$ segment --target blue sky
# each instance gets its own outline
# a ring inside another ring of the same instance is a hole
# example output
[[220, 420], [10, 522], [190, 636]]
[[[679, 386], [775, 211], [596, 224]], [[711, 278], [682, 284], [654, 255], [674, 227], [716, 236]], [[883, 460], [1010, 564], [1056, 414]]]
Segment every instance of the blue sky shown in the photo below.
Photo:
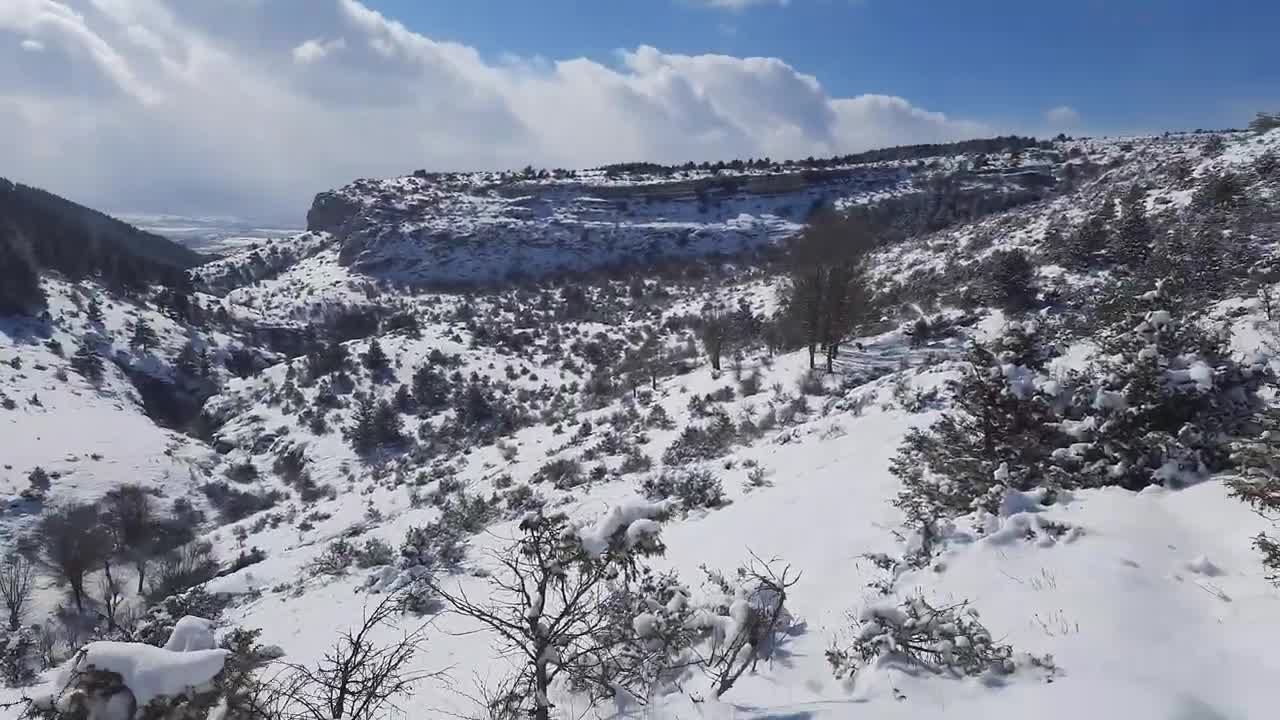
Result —
[[1080, 0], [1073, 2], [979, 0], [792, 0], [784, 5], [764, 2], [739, 10], [713, 7], [696, 0], [466, 0], [462, 2], [422, 2], [418, 0], [370, 0], [369, 5], [431, 37], [465, 42], [495, 60], [505, 53], [561, 59], [583, 56], [607, 63], [616, 49], [648, 44], [670, 53], [780, 57], [800, 71], [817, 76], [832, 96], [880, 93], [903, 96], [932, 109], [1002, 125], [1032, 126], [1047, 108], [1066, 105], [1079, 111], [1086, 127], [1101, 133], [1242, 125], [1256, 110], [1280, 104], [1280, 65], [1275, 52], [1280, 40], [1280, 3], [1257, 0]]
[[540, 167], [592, 167], [611, 162], [826, 156], [888, 146], [1005, 134], [1113, 134], [1243, 126], [1258, 109], [1280, 110], [1279, 2], [1141, 0], [526, 0], [0, 0], [0, 124], [22, 143], [0, 143], [0, 168], [13, 177], [112, 211], [231, 215], [285, 221], [300, 219], [316, 193], [365, 177], [389, 176], [423, 168], [440, 171]]

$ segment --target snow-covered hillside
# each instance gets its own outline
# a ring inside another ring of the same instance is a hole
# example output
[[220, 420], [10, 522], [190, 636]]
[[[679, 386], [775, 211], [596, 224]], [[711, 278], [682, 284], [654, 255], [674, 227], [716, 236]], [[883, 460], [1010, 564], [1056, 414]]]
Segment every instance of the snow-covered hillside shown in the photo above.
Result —
[[[305, 694], [341, 637], [370, 619], [369, 647], [390, 647], [412, 632], [413, 653], [398, 670], [413, 680], [373, 717], [732, 718], [1265, 718], [1280, 665], [1280, 595], [1253, 544], [1273, 527], [1225, 484], [1256, 467], [1236, 456], [1255, 441], [1280, 343], [1271, 307], [1279, 285], [1280, 132], [1057, 141], [1045, 150], [806, 170], [782, 164], [715, 176], [693, 168], [661, 174], [423, 175], [354, 184], [317, 198], [308, 233], [230, 255], [195, 270], [202, 319], [174, 319], [154, 297], [117, 298], [91, 283], [44, 277], [49, 316], [0, 324], [0, 455], [11, 500], [0, 517], [0, 543], [14, 548], [58, 502], [95, 501], [124, 482], [152, 489], [160, 516], [180, 497], [192, 509], [200, 553], [168, 548], [139, 594], [130, 554], [77, 613], [44, 569], [25, 620], [45, 629], [10, 637], [38, 678], [0, 699], [33, 698], [65, 708], [71, 687], [106, 709], [115, 686], [239, 718], [248, 676]], [[786, 273], [741, 251], [790, 239], [816, 206], [874, 206], [909, 194], [935, 199], [912, 206], [925, 232], [897, 217], [865, 267], [874, 308], [840, 344], [829, 373], [804, 348], [805, 319]], [[187, 345], [213, 353], [198, 424], [162, 430], [137, 373], [181, 385], [193, 379], [177, 367]], [[1007, 432], [969, 453], [944, 426], [986, 402], [1025, 422], [986, 418]], [[1052, 177], [1045, 198], [993, 213], [956, 210], [954, 200], [1023, 189]], [[109, 361], [97, 384], [77, 372], [69, 358], [88, 341]], [[48, 491], [20, 495], [34, 466], [54, 476]], [[109, 676], [81, 686], [73, 672], [94, 657]], [[607, 269], [571, 282], [534, 282], [541, 274]], [[130, 341], [137, 317], [157, 331], [146, 348]], [[726, 262], [660, 267], [665, 261], [723, 254]], [[597, 603], [575, 618], [555, 613], [587, 596]], [[518, 552], [541, 527], [546, 556]], [[138, 662], [175, 669], [132, 681]], [[577, 594], [550, 590], [586, 578], [599, 582]], [[102, 297], [103, 320], [87, 318], [88, 296]], [[938, 190], [942, 174], [978, 194]], [[385, 617], [376, 608], [390, 596], [406, 603]], [[535, 667], [555, 677], [541, 694]]]

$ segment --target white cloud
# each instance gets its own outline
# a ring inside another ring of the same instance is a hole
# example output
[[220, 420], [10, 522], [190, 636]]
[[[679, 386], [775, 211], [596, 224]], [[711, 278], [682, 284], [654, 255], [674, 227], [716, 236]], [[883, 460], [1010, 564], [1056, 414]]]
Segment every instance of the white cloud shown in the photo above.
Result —
[[1069, 106], [1063, 105], [1048, 110], [1045, 114], [1046, 121], [1052, 130], [1062, 131], [1078, 127], [1081, 121], [1081, 117], [1078, 111]]
[[469, 46], [427, 38], [353, 0], [226, 0], [218, 4], [157, 0], [0, 0], [0, 42], [7, 32], [41, 40], [51, 51], [23, 62], [15, 41], [10, 59], [0, 45], [0, 124], [30, 142], [0, 144], [0, 166], [14, 177], [107, 209], [264, 215], [299, 221], [313, 193], [363, 177], [402, 173], [421, 167], [442, 170], [525, 166], [580, 167], [634, 159], [668, 162], [767, 155], [776, 158], [843, 153], [884, 145], [945, 140], [994, 132], [979, 124], [920, 109], [905, 99], [879, 95], [833, 98], [818, 80], [775, 58], [669, 54], [647, 45], [619, 52], [616, 58], [551, 60], [507, 55], [491, 62]]
[[294, 48], [292, 52], [295, 63], [307, 64], [321, 60], [335, 50], [342, 50], [345, 46], [345, 41], [342, 37], [331, 40], [308, 39]]
[[40, 41], [30, 38], [28, 38], [21, 41], [20, 46], [23, 50], [31, 52], [39, 52], [44, 50], [44, 45]]

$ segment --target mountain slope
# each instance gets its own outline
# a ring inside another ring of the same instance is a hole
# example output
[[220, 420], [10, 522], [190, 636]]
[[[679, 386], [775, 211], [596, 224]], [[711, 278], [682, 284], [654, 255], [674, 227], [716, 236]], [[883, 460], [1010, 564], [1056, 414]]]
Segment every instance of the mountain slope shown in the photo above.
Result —
[[[371, 635], [381, 644], [427, 622], [430, 627], [407, 669], [448, 675], [422, 680], [401, 700], [408, 716], [504, 717], [482, 702], [529, 659], [500, 649], [502, 636], [448, 605], [441, 590], [486, 603], [500, 599], [501, 557], [536, 511], [567, 513], [570, 544], [593, 545], [612, 527], [632, 550], [658, 537], [666, 552], [641, 561], [679, 576], [679, 598], [624, 612], [619, 633], [643, 640], [666, 612], [704, 633], [645, 697], [557, 681], [546, 695], [552, 718], [896, 718], [1263, 717], [1272, 709], [1280, 597], [1251, 542], [1271, 524], [1227, 492], [1232, 464], [1182, 463], [1206, 434], [1140, 417], [1137, 461], [1121, 463], [1100, 427], [1162, 387], [1213, 414], [1249, 393], [1247, 380], [1280, 369], [1280, 329], [1272, 319], [1280, 251], [1280, 132], [1068, 140], [964, 156], [876, 157], [877, 167], [742, 167], [727, 173], [643, 166], [558, 177], [422, 176], [355, 183], [318, 201], [313, 232], [228, 256], [193, 273], [218, 297], [201, 296], [215, 325], [202, 329], [155, 317], [147, 302], [111, 305], [103, 333], [120, 334], [129, 316], [149, 316], [163, 335], [153, 350], [111, 346], [124, 365], [167, 374], [189, 332], [227, 361], [255, 330], [294, 333], [300, 351], [220, 373], [196, 439], [129, 424], [147, 422], [125, 383], [113, 374], [102, 387], [55, 379], [65, 360], [28, 334], [0, 336], [0, 361], [18, 354], [21, 367], [0, 374], [0, 387], [16, 400], [38, 391], [42, 403], [10, 408], [0, 452], [65, 473], [53, 482], [57, 499], [94, 499], [127, 473], [208, 513], [198, 532], [223, 561], [198, 586], [230, 603], [201, 605], [226, 638], [234, 627], [255, 628], [291, 662], [312, 666], [389, 591], [411, 594], [414, 608]], [[866, 276], [876, 312], [838, 348], [831, 373], [811, 369], [786, 272], [747, 253], [701, 262], [745, 228], [778, 223], [778, 244], [803, 227], [776, 211], [822, 194], [837, 209], [859, 208], [884, 224]], [[988, 491], [922, 523], [910, 504], [912, 469], [893, 460], [914, 432], [972, 406], [975, 377], [1009, 413], [1037, 411], [1050, 416], [1041, 461], [1065, 471], [1020, 488], [1023, 466], [959, 454], [954, 473]], [[721, 694], [707, 669], [718, 638], [736, 637], [769, 600], [738, 593], [737, 566], [789, 568], [783, 615], [751, 644], [767, 652]], [[564, 228], [611, 227], [631, 250], [667, 222], [684, 223], [707, 238], [671, 269], [598, 242], [543, 243]], [[966, 648], [951, 626], [979, 622], [1009, 661], [971, 673], [909, 661], [909, 655]], [[950, 622], [922, 622], [918, 647], [864, 644], [852, 668], [840, 657], [917, 602], [941, 609]], [[65, 346], [93, 331], [80, 312], [82, 286], [46, 278], [55, 335]], [[1135, 335], [1157, 337], [1138, 356], [1169, 362], [1129, 388], [1107, 384], [1130, 370], [1110, 354]], [[1209, 347], [1220, 329], [1233, 332], [1226, 350], [1165, 358], [1163, 329], [1182, 319]], [[138, 435], [119, 470], [94, 471], [81, 455], [122, 440], [115, 432]], [[519, 249], [522, 268], [577, 269], [573, 282], [501, 283]], [[740, 330], [717, 371], [708, 366], [709, 326], [730, 317]], [[79, 413], [115, 425], [50, 442], [50, 427]], [[40, 509], [16, 500], [0, 521], [15, 541]], [[734, 182], [702, 215], [692, 186]], [[1140, 492], [1115, 484], [1135, 467], [1145, 472]], [[30, 468], [16, 465], [3, 476], [16, 491]], [[38, 594], [42, 612], [59, 599], [48, 580]], [[478, 281], [464, 292], [439, 287], [462, 278]], [[627, 256], [617, 275], [590, 273]], [[97, 620], [88, 637], [115, 637]], [[1017, 343], [1035, 335], [1035, 354]], [[563, 655], [533, 657], [554, 667]]]

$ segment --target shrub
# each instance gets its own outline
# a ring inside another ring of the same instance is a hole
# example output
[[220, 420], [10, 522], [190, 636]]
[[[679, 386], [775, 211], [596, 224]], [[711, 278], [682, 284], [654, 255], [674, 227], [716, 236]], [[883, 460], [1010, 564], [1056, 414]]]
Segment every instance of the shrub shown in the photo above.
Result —
[[663, 456], [663, 462], [668, 465], [677, 466], [700, 460], [714, 459], [728, 452], [736, 435], [736, 427], [726, 414], [719, 411], [703, 425], [688, 425], [677, 439], [668, 447]]
[[581, 465], [577, 460], [569, 458], [559, 458], [545, 463], [534, 475], [532, 479], [534, 483], [550, 482], [558, 489], [566, 489], [578, 486], [585, 481], [582, 471]]
[[[1015, 672], [1018, 664], [1011, 646], [996, 642], [989, 631], [978, 621], [978, 613], [964, 602], [941, 608], [934, 607], [921, 598], [912, 598], [899, 605], [870, 605], [857, 616], [853, 639], [846, 647], [836, 647], [827, 651], [826, 656], [837, 678], [846, 677], [862, 667], [877, 661], [899, 662], [937, 674], [949, 674], [957, 677], [1002, 676]], [[1027, 656], [1027, 662], [1051, 673], [1054, 667], [1051, 656], [1037, 657]]]
[[703, 469], [680, 471], [667, 471], [655, 476], [648, 477], [641, 483], [641, 492], [651, 500], [675, 499], [685, 512], [700, 508], [715, 508], [724, 504], [723, 489], [721, 482], [710, 471]]
[[225, 482], [219, 481], [204, 484], [201, 489], [212, 505], [218, 510], [220, 518], [226, 523], [235, 522], [257, 512], [271, 508], [283, 497], [279, 491], [274, 490], [258, 493], [239, 490], [231, 487]]
[[217, 576], [220, 566], [219, 562], [211, 544], [207, 542], [191, 542], [160, 556], [149, 575], [149, 582], [146, 594], [147, 599], [154, 602], [182, 592], [208, 581]]

